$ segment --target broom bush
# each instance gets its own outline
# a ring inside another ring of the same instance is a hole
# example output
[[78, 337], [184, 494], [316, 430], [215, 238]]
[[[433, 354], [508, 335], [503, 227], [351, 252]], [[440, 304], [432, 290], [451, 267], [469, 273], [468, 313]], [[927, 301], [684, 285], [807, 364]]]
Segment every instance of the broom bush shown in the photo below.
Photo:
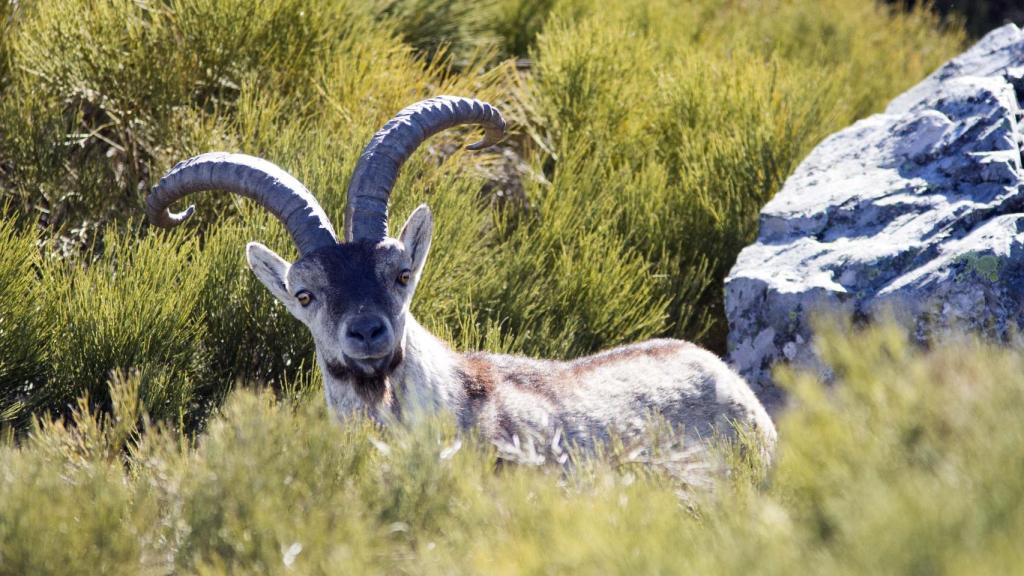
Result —
[[[481, 3], [376, 2], [269, 0], [257, 3], [202, 0], [23, 0], [4, 3], [0, 133], [0, 183], [13, 236], [41, 245], [32, 273], [12, 262], [10, 273], [39, 295], [38, 355], [36, 385], [26, 397], [23, 374], [0, 375], [0, 387], [30, 411], [68, 411], [69, 402], [88, 390], [99, 404], [112, 371], [157, 370], [169, 381], [148, 412], [197, 425], [236, 382], [283, 382], [313, 367], [310, 339], [244, 270], [243, 243], [260, 239], [286, 255], [295, 254], [280, 226], [238, 198], [206, 193], [186, 233], [167, 234], [145, 226], [141, 199], [164, 171], [183, 158], [212, 149], [238, 150], [272, 159], [306, 183], [340, 226], [348, 177], [365, 141], [392, 114], [413, 101], [439, 93], [469, 94], [493, 102], [506, 112], [513, 135], [502, 149], [479, 154], [457, 152], [469, 129], [438, 137], [411, 159], [396, 187], [392, 212], [400, 219], [424, 201], [437, 213], [438, 239], [413, 311], [459, 346], [566, 358], [652, 336], [685, 337], [723, 353], [725, 328], [720, 285], [736, 254], [755, 235], [757, 213], [806, 151], [823, 136], [876, 108], [958, 49], [963, 38], [920, 10], [906, 14], [871, 4], [839, 0], [742, 3], [702, 0], [686, 3], [626, 1], [606, 7], [591, 1], [494, 0]], [[19, 320], [30, 314], [12, 303], [4, 315]]]
[[1024, 424], [1018, 416], [1024, 405], [1024, 367], [1019, 353], [965, 338], [939, 344], [926, 353], [914, 348], [901, 328], [880, 327], [862, 331], [828, 329], [817, 344], [837, 378], [829, 387], [809, 373], [782, 375], [795, 407], [780, 418], [780, 450], [769, 474], [738, 464], [728, 479], [687, 460], [673, 469], [632, 461], [628, 450], [611, 449], [597, 457], [580, 457], [572, 468], [511, 466], [495, 471], [495, 451], [470, 436], [457, 437], [452, 420], [430, 419], [406, 429], [379, 430], [359, 418], [338, 427], [317, 395], [299, 391], [284, 401], [267, 391], [235, 390], [194, 440], [141, 418], [138, 376], [116, 377], [110, 382], [111, 411], [93, 411], [83, 399], [66, 422], [37, 423], [25, 437], [0, 444], [0, 574], [339, 573], [587, 573], [831, 573], [1013, 573], [1023, 559], [1016, 537], [1024, 527]]

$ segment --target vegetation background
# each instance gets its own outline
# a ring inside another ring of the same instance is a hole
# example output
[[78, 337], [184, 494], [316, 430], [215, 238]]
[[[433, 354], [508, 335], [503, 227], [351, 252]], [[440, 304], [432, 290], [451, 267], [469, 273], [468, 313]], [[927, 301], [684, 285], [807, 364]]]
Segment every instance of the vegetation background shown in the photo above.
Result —
[[929, 2], [922, 2], [918, 0], [887, 0], [891, 3], [910, 10], [919, 5], [925, 5], [943, 18], [962, 21], [971, 36], [980, 36], [995, 28], [1011, 22], [1019, 25], [1024, 24], [1024, 4], [1016, 0], [933, 0]]
[[807, 151], [824, 136], [879, 108], [966, 45], [960, 21], [858, 0], [626, 0], [612, 4], [589, 0], [0, 0], [0, 428], [0, 574], [89, 573], [355, 573], [978, 572], [1019, 567], [1024, 485], [1021, 361], [1012, 352], [966, 339], [926, 353], [912, 349], [897, 329], [832, 330], [819, 343], [840, 381], [831, 391], [807, 375], [786, 375], [796, 408], [781, 418], [782, 449], [772, 471], [738, 460], [725, 473], [708, 469], [684, 447], [639, 452], [621, 445], [564, 469], [521, 467], [494, 471], [494, 449], [466, 437], [460, 444], [444, 417], [409, 431], [381, 431], [362, 421], [336, 426], [323, 407], [308, 334], [277, 305], [244, 267], [243, 244], [256, 238], [287, 255], [295, 251], [273, 219], [244, 201], [214, 194], [201, 195], [195, 224], [167, 233], [145, 225], [140, 201], [158, 177], [178, 160], [215, 148], [264, 156], [297, 175], [340, 223], [348, 176], [367, 138], [395, 111], [419, 99], [442, 93], [473, 95], [498, 105], [514, 134], [501, 149], [477, 154], [458, 151], [469, 131], [436, 137], [408, 163], [396, 188], [392, 212], [400, 219], [423, 200], [433, 207], [439, 228], [413, 313], [456, 347], [567, 357], [655, 335], [684, 337], [723, 352], [722, 281], [738, 250], [756, 235], [757, 213]]

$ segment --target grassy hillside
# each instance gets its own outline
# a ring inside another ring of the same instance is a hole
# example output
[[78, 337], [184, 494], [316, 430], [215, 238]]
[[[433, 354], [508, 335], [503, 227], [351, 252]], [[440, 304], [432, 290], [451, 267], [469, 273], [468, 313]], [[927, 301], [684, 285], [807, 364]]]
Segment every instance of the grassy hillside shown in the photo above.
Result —
[[340, 226], [348, 177], [368, 137], [400, 107], [434, 94], [463, 94], [490, 100], [505, 113], [514, 134], [503, 148], [481, 153], [457, 151], [469, 130], [437, 136], [409, 161], [396, 188], [392, 213], [401, 220], [423, 200], [433, 207], [438, 230], [413, 312], [456, 347], [567, 357], [655, 335], [686, 337], [721, 352], [725, 333], [720, 284], [737, 253], [756, 234], [757, 212], [819, 139], [876, 109], [963, 47], [963, 36], [922, 11], [896, 12], [857, 0], [627, 0], [609, 5], [595, 0], [261, 0], [0, 0], [0, 574], [126, 573], [761, 573], [998, 572], [1022, 563], [1013, 535], [1022, 528], [1021, 361], [1008, 351], [966, 341], [915, 352], [896, 329], [846, 336], [838, 329], [820, 343], [840, 381], [831, 391], [806, 374], [786, 377], [799, 409], [782, 419], [778, 465], [768, 473], [730, 453], [730, 474], [705, 466], [670, 437], [652, 438], [653, 453], [616, 446], [571, 468], [495, 467], [494, 447], [457, 437], [444, 417], [405, 431], [381, 431], [360, 420], [337, 427], [325, 413], [308, 334], [277, 305], [244, 267], [243, 245], [255, 239], [293, 257], [286, 233], [272, 218], [245, 201], [212, 193], [199, 196], [195, 221], [170, 233], [149, 228], [140, 201], [162, 173], [180, 159], [215, 148], [265, 156], [302, 179]]

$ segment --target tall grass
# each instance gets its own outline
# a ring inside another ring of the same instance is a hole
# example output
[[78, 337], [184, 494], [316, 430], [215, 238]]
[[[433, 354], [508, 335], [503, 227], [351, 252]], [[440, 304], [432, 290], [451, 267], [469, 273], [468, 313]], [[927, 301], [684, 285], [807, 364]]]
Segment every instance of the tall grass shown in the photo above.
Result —
[[450, 421], [427, 422], [410, 430], [378, 430], [359, 420], [337, 427], [317, 397], [281, 402], [268, 393], [236, 391], [193, 446], [177, 433], [151, 426], [127, 452], [122, 449], [141, 424], [136, 377], [112, 382], [113, 417], [90, 411], [88, 401], [78, 404], [74, 428], [58, 423], [38, 425], [22, 443], [0, 445], [0, 573], [277, 573], [764, 573], [1013, 573], [1023, 559], [1015, 537], [1024, 526], [1024, 475], [1021, 440], [1024, 436], [1024, 368], [1019, 354], [968, 339], [940, 344], [926, 353], [913, 348], [904, 332], [887, 326], [857, 333], [847, 328], [828, 330], [818, 344], [838, 380], [830, 388], [808, 373], [783, 375], [797, 406], [780, 419], [781, 444], [777, 462], [767, 480], [738, 468], [736, 476], [694, 493], [688, 475], [669, 474], [656, 466], [631, 464], [623, 452], [581, 461], [570, 470], [522, 466], [494, 471], [494, 449], [465, 436], [458, 442]]
[[[894, 14], [871, 3], [773, 1], [736, 3], [707, 0], [683, 3], [627, 1], [611, 5], [582, 1], [560, 3], [537, 41], [535, 73], [526, 82], [524, 101], [537, 140], [554, 162], [555, 179], [563, 161], [571, 169], [544, 193], [566, 198], [565, 186], [581, 187], [593, 213], [604, 214], [602, 206], [615, 205], [614, 233], [640, 254], [655, 273], [669, 277], [659, 291], [671, 301], [661, 332], [700, 341], [722, 351], [725, 331], [720, 286], [738, 251], [755, 237], [758, 212], [810, 147], [830, 132], [879, 107], [898, 91], [933, 67], [957, 46], [957, 35], [936, 36], [934, 22], [922, 13]], [[553, 229], [572, 230], [572, 222], [556, 221]], [[581, 228], [593, 229], [584, 215]]]
[[39, 253], [31, 237], [16, 230], [13, 219], [0, 221], [0, 300], [3, 304], [3, 310], [0, 314], [0, 379], [4, 384], [0, 391], [0, 421], [12, 420], [22, 412], [28, 400], [45, 381], [46, 349], [49, 321], [44, 312], [46, 292], [38, 286], [35, 275], [39, 262]]

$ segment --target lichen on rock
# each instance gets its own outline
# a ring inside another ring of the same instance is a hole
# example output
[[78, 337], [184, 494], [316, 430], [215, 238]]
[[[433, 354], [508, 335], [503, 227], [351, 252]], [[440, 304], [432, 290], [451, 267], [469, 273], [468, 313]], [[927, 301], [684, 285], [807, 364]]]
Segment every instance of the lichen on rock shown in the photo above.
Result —
[[915, 326], [917, 337], [927, 340], [934, 332], [951, 326], [983, 329], [997, 336], [1011, 335], [1024, 317], [1024, 176], [1022, 169], [1022, 102], [1024, 98], [1024, 31], [1011, 23], [990, 33], [971, 49], [943, 65], [925, 80], [892, 101], [884, 113], [873, 115], [825, 139], [814, 149], [761, 212], [759, 239], [742, 251], [724, 285], [731, 361], [769, 405], [777, 403], [780, 396], [771, 379], [771, 368], [778, 360], [816, 366], [809, 322], [816, 310], [840, 311], [863, 319], [893, 313]]

